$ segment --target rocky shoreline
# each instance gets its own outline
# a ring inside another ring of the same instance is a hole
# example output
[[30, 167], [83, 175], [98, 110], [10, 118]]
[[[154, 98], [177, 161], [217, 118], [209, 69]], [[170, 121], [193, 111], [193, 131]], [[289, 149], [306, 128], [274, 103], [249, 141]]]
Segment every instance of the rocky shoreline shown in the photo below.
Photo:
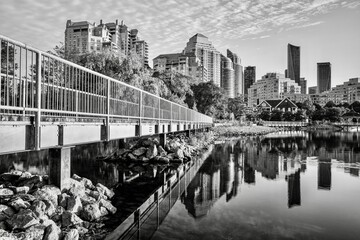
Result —
[[[34, 175], [28, 172], [14, 171], [0, 174], [0, 239], [28, 239], [67, 239], [104, 239], [111, 229], [104, 225], [112, 219], [117, 213], [117, 209], [111, 202], [114, 196], [114, 191], [99, 183], [95, 185], [89, 179], [75, 175], [68, 179], [63, 190], [48, 184], [48, 175]], [[151, 138], [139, 139], [127, 142], [123, 148], [119, 149], [110, 155], [101, 157], [98, 161], [106, 161], [122, 165], [126, 175], [123, 184], [129, 183], [139, 177], [151, 180], [157, 178], [162, 174], [170, 174], [175, 166], [190, 161], [195, 157], [200, 154], [202, 149], [206, 149], [214, 140], [214, 134], [210, 132], [203, 132], [187, 137], [183, 134], [168, 135], [164, 149], [157, 138]]]
[[48, 180], [48, 176], [33, 175], [28, 172], [14, 171], [7, 173], [0, 174], [0, 239], [41, 239], [45, 240], [50, 239], [85, 239], [97, 232], [101, 232], [102, 222], [108, 215], [116, 213], [116, 208], [111, 204], [110, 199], [114, 196], [114, 192], [103, 185], [99, 183], [95, 185], [88, 179], [73, 175], [72, 178], [67, 180], [65, 186], [62, 191], [57, 187], [52, 185], [47, 185]]
[[214, 134], [221, 137], [232, 137], [251, 136], [255, 136], [267, 134], [269, 133], [278, 131], [280, 129], [276, 128], [263, 126], [253, 125], [255, 126], [218, 126], [213, 128]]

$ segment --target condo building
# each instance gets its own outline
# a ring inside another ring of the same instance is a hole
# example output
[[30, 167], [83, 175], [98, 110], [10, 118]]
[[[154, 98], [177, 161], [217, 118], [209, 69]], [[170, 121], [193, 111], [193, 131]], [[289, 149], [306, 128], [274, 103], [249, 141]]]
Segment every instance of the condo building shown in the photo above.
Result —
[[225, 95], [229, 98], [234, 98], [235, 94], [235, 72], [233, 68], [233, 63], [230, 58], [226, 57], [222, 55], [221, 58], [221, 86], [224, 90], [225, 91]]
[[318, 93], [322, 93], [322, 92], [330, 90], [331, 86], [331, 63], [329, 62], [325, 62], [321, 63], [317, 63], [317, 79]]
[[122, 22], [119, 24], [118, 20], [108, 23], [104, 23], [101, 19], [99, 25], [87, 21], [73, 22], [69, 19], [66, 24], [65, 35], [65, 53], [66, 57], [70, 52], [77, 54], [82, 54], [90, 52], [101, 52], [108, 51], [117, 55], [121, 59], [129, 55], [131, 51], [137, 54], [141, 61], [144, 67], [148, 66], [148, 45], [144, 40], [140, 40], [138, 36], [138, 30], [134, 29], [129, 31], [127, 26]]
[[259, 80], [257, 81], [248, 89], [248, 106], [250, 107], [257, 106], [261, 102], [265, 100], [269, 100], [282, 99], [285, 97], [285, 94], [301, 94], [301, 88], [295, 81], [288, 78], [285, 78], [284, 74], [276, 73], [268, 73]]
[[304, 78], [300, 78], [299, 84], [301, 88], [301, 94], [306, 94], [307, 86], [307, 80]]
[[288, 43], [287, 54], [287, 63], [288, 67], [287, 70], [287, 74], [285, 77], [289, 78], [293, 80], [298, 84], [300, 84], [300, 48], [301, 47], [289, 44]]
[[220, 87], [221, 83], [221, 56], [220, 52], [215, 49], [215, 48], [207, 37], [202, 34], [198, 33], [189, 39], [189, 40], [183, 52], [184, 54], [191, 53], [195, 53], [195, 56], [200, 59], [201, 64], [207, 71], [207, 79], [203, 79], [206, 81], [211, 81], [216, 85]]
[[250, 86], [254, 84], [256, 79], [256, 67], [254, 66], [246, 66], [244, 72], [244, 94], [246, 95], [248, 94], [248, 90], [250, 87]]
[[227, 56], [232, 62], [233, 67], [234, 71], [234, 97], [238, 97], [243, 95], [244, 93], [244, 84], [243, 67], [241, 64], [241, 59], [238, 57], [239, 56], [228, 49], [227, 50]]

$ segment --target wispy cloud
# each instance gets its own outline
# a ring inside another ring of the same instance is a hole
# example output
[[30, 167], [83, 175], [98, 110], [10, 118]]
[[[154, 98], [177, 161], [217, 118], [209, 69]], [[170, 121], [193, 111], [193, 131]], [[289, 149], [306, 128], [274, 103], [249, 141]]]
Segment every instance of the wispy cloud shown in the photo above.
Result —
[[75, 21], [86, 20], [99, 22], [100, 18], [106, 21], [122, 20], [131, 28], [137, 28], [142, 36], [149, 44], [152, 55], [168, 52], [171, 46], [171, 52], [182, 50], [189, 37], [198, 32], [208, 35], [212, 41], [217, 42], [221, 39], [232, 40], [250, 39], [255, 38], [260, 39], [269, 37], [270, 31], [280, 32], [291, 29], [312, 27], [324, 23], [320, 21], [313, 21], [313, 16], [320, 15], [341, 7], [356, 8], [360, 6], [360, 2], [356, 0], [347, 1], [337, 0], [241, 0], [230, 0], [226, 1], [220, 0], [139, 0], [128, 1], [116, 0], [90, 0], [86, 1], [80, 0], [63, 0], [59, 1], [37, 0], [20, 0], [14, 1], [0, 0], [0, 33], [6, 34], [23, 41], [27, 41], [38, 46], [42, 46], [48, 49], [63, 40], [66, 20], [71, 19]]

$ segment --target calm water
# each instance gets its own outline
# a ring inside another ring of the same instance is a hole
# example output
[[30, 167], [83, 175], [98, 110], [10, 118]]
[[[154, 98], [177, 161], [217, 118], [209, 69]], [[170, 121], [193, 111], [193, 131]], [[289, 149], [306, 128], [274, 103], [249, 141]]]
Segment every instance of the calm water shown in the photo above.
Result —
[[224, 142], [216, 145], [213, 152], [190, 183], [187, 189], [176, 202], [151, 239], [335, 239], [360, 239], [360, 179], [359, 175], [360, 159], [360, 135], [356, 133], [328, 133], [324, 132], [316, 133], [295, 132], [291, 133], [274, 134], [264, 138], [251, 138]]

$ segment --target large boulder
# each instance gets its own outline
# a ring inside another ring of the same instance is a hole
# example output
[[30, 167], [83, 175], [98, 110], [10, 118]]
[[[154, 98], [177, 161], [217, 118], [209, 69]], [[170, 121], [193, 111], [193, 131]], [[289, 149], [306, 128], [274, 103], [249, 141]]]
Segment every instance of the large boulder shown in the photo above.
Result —
[[61, 206], [65, 208], [67, 207], [67, 202], [69, 197], [70, 197], [67, 193], [63, 193], [59, 195], [58, 196], [58, 206]]
[[82, 224], [83, 220], [79, 218], [76, 214], [68, 211], [65, 211], [62, 215], [62, 227], [68, 227], [77, 225]]
[[40, 189], [36, 190], [33, 194], [33, 196], [40, 200], [50, 200], [53, 204], [55, 206], [59, 205], [58, 204], [58, 195], [62, 194], [61, 193], [60, 189], [58, 187], [51, 185], [48, 185], [44, 186]]
[[43, 186], [44, 184], [42, 176], [41, 176], [35, 175], [37, 176], [26, 177], [28, 176], [22, 177], [20, 177], [17, 182], [17, 186], [26, 186], [30, 188], [28, 189], [32, 189], [34, 187], [38, 187], [36, 188]]
[[81, 217], [86, 220], [89, 221], [93, 221], [99, 219], [101, 216], [100, 208], [98, 203], [92, 203], [94, 204], [89, 204], [83, 207], [83, 209], [81, 213]]
[[0, 204], [0, 221], [3, 221], [8, 219], [14, 215], [15, 213], [15, 211], [10, 207], [9, 206]]
[[81, 197], [85, 195], [85, 189], [86, 189], [83, 183], [80, 182], [71, 178], [68, 178], [64, 183], [64, 191], [65, 189], [68, 193], [69, 194], [73, 196], [77, 196]]
[[137, 149], [132, 152], [133, 155], [136, 156], [140, 156], [146, 153], [147, 149], [148, 148], [142, 147], [141, 147]]
[[41, 217], [45, 215], [47, 205], [46, 207], [46, 205], [43, 201], [39, 200], [36, 201], [35, 200], [30, 208], [35, 214], [37, 217]]
[[91, 204], [96, 202], [96, 199], [92, 197], [87, 194], [84, 194], [86, 195], [81, 196], [80, 200], [81, 200], [82, 205], [84, 205]]
[[156, 145], [151, 145], [147, 150], [146, 154], [146, 158], [151, 159], [158, 155], [158, 151]]
[[21, 199], [22, 198], [17, 198], [13, 199], [7, 204], [12, 207], [17, 211], [19, 211], [21, 209], [26, 209], [30, 207], [30, 203]]
[[98, 191], [106, 196], [110, 199], [116, 194], [111, 190], [105, 186], [100, 183], [97, 183], [96, 186], [97, 191]]
[[76, 196], [70, 196], [67, 201], [67, 210], [74, 213], [79, 213], [82, 209], [82, 203], [80, 197]]
[[34, 213], [29, 209], [21, 209], [19, 213], [12, 216], [7, 222], [13, 230], [14, 229], [25, 230], [30, 227], [34, 225], [39, 224], [39, 221]]
[[21, 174], [19, 175], [20, 174], [8, 173], [2, 173], [4, 174], [0, 174], [0, 180], [4, 181], [5, 182], [14, 182], [20, 178]]
[[9, 197], [13, 195], [14, 195], [14, 193], [11, 189], [7, 188], [0, 188], [0, 199], [3, 198]]
[[46, 199], [42, 200], [45, 204], [46, 205], [45, 214], [50, 217], [55, 213], [57, 206], [54, 205], [52, 201], [48, 200], [44, 200]]
[[113, 214], [115, 214], [117, 210], [117, 208], [112, 205], [111, 202], [104, 199], [101, 199], [99, 202], [99, 206], [101, 207], [105, 207], [107, 210]]
[[19, 238], [17, 239], [28, 240], [34, 240], [43, 239], [44, 234], [45, 230], [46, 227], [42, 225], [34, 225], [30, 227], [24, 232], [17, 233], [16, 236]]
[[17, 194], [16, 197], [20, 198], [25, 201], [30, 202], [32, 202], [36, 200], [36, 199], [33, 195], [27, 194]]
[[159, 145], [160, 146], [157, 146], [158, 155], [164, 157], [168, 154], [167, 153], [163, 147]]
[[184, 158], [184, 152], [181, 148], [177, 148], [174, 153], [175, 153], [175, 155], [177, 158], [182, 159]]
[[42, 240], [60, 240], [61, 230], [55, 223], [51, 223], [53, 224], [49, 224], [45, 229], [45, 232], [44, 236]]
[[53, 215], [52, 214], [51, 218], [54, 222], [58, 222], [62, 220], [62, 215], [65, 210], [62, 206], [58, 206], [55, 211]]
[[17, 187], [15, 188], [15, 192], [18, 194], [27, 194], [29, 191], [30, 190], [28, 186], [23, 186], [21, 187]]
[[79, 238], [79, 231], [76, 229], [69, 229], [71, 230], [66, 233], [64, 238], [62, 239], [65, 240], [78, 240]]

